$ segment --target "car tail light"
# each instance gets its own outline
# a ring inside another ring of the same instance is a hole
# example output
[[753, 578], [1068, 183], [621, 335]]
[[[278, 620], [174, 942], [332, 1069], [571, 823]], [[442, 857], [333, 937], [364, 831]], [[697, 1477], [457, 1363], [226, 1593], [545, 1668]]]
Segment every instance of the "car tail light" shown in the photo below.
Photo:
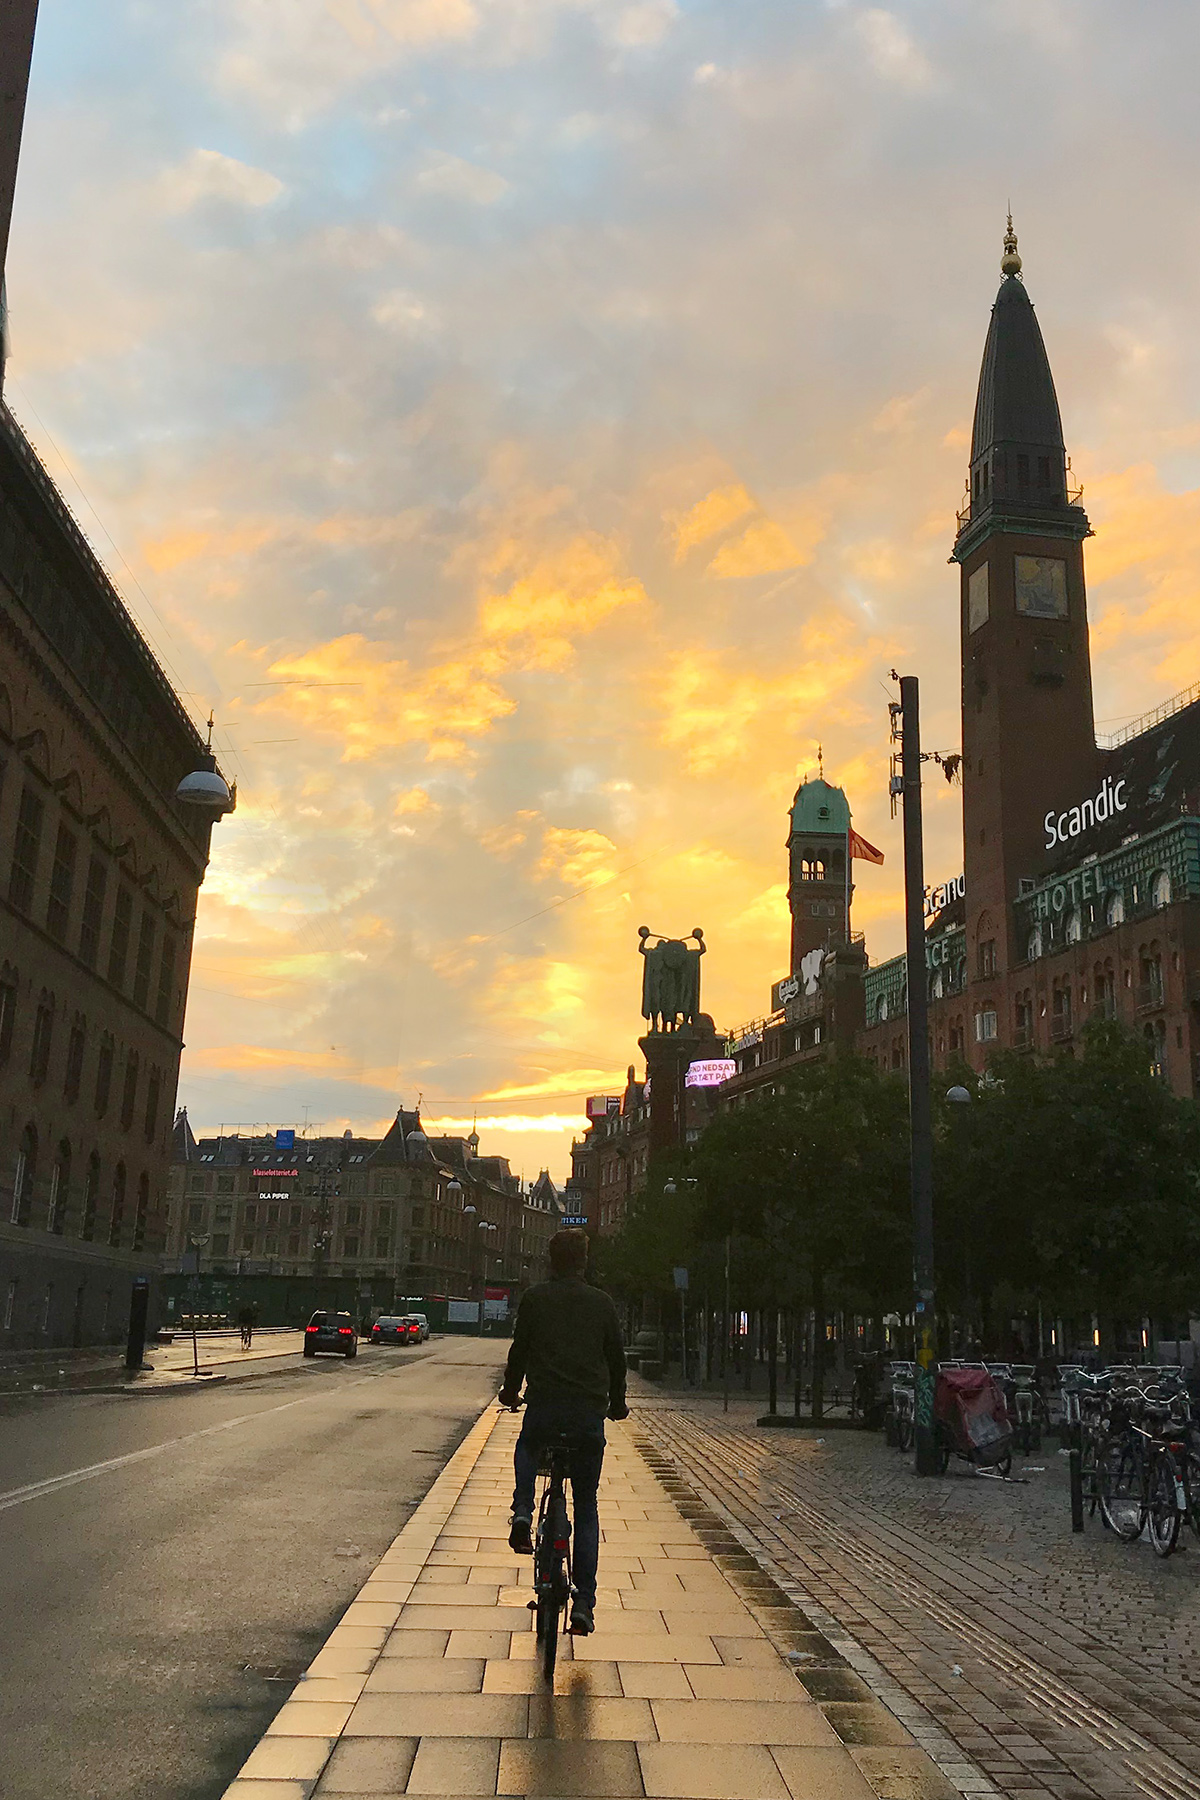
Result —
[[319, 1330], [319, 1326], [311, 1325], [306, 1328], [306, 1335], [311, 1334], [316, 1334]]
[[352, 1328], [343, 1327], [338, 1329], [339, 1331], [339, 1335], [352, 1335]]

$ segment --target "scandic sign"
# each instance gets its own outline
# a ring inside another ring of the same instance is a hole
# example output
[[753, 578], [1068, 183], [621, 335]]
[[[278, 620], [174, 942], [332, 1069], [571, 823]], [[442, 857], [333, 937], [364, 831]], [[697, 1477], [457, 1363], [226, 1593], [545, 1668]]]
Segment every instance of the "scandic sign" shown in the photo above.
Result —
[[1123, 797], [1127, 784], [1123, 777], [1114, 783], [1110, 776], [1106, 776], [1095, 796], [1057, 814], [1051, 809], [1046, 812], [1043, 823], [1046, 834], [1045, 849], [1051, 849], [1057, 844], [1063, 844], [1126, 810], [1129, 802]]

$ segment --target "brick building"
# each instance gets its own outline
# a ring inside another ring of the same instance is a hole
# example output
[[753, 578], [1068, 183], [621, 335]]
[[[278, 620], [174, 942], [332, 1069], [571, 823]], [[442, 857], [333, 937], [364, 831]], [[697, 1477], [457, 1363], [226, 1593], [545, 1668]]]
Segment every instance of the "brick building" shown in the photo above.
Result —
[[73, 1346], [122, 1336], [134, 1278], [153, 1274], [163, 1242], [163, 1205], [197, 897], [207, 862], [213, 816], [178, 799], [180, 781], [212, 765], [205, 746], [43, 467], [5, 406], [0, 405], [0, 1347]]

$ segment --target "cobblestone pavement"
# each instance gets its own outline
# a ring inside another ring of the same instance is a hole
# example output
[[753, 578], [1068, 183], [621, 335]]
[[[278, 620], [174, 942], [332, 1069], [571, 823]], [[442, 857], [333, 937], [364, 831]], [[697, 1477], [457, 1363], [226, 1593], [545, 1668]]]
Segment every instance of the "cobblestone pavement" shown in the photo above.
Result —
[[711, 1398], [665, 1397], [635, 1378], [635, 1435], [658, 1470], [673, 1472], [730, 1526], [853, 1664], [879, 1668], [927, 1711], [1000, 1790], [1032, 1800], [1200, 1799], [1200, 1547], [1190, 1538], [1184, 1552], [1162, 1563], [1145, 1544], [1123, 1546], [1091, 1519], [1081, 1537], [1071, 1534], [1066, 1464], [1053, 1438], [1029, 1463], [1024, 1483], [979, 1479], [958, 1463], [945, 1478], [918, 1481], [906, 1459], [872, 1433], [757, 1430], [758, 1405], [735, 1401], [726, 1417]]
[[[530, 1560], [516, 1557], [506, 1544], [516, 1420], [489, 1407], [367, 1581], [226, 1793], [226, 1800], [308, 1800], [308, 1796], [570, 1796], [599, 1800], [956, 1800], [956, 1787], [925, 1753], [917, 1709], [900, 1695], [893, 1711], [787, 1598], [706, 1506], [672, 1489], [628, 1427], [612, 1428], [600, 1493], [602, 1539], [596, 1632], [562, 1642], [552, 1690], [543, 1679], [530, 1610]], [[958, 1752], [959, 1792], [991, 1793], [991, 1784]]]

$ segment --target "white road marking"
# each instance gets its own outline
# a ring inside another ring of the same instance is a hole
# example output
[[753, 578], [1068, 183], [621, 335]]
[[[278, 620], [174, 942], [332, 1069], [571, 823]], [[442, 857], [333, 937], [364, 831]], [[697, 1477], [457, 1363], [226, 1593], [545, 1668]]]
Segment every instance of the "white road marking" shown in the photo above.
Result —
[[246, 1414], [151, 1446], [15, 1489], [0, 1493], [0, 1510], [5, 1510], [36, 1498], [96, 1477], [104, 1473], [149, 1459], [165, 1451], [276, 1413], [318, 1400], [335, 1396], [337, 1392], [378, 1379], [378, 1375], [362, 1376], [344, 1385], [342, 1389], [303, 1397], [277, 1406]]

